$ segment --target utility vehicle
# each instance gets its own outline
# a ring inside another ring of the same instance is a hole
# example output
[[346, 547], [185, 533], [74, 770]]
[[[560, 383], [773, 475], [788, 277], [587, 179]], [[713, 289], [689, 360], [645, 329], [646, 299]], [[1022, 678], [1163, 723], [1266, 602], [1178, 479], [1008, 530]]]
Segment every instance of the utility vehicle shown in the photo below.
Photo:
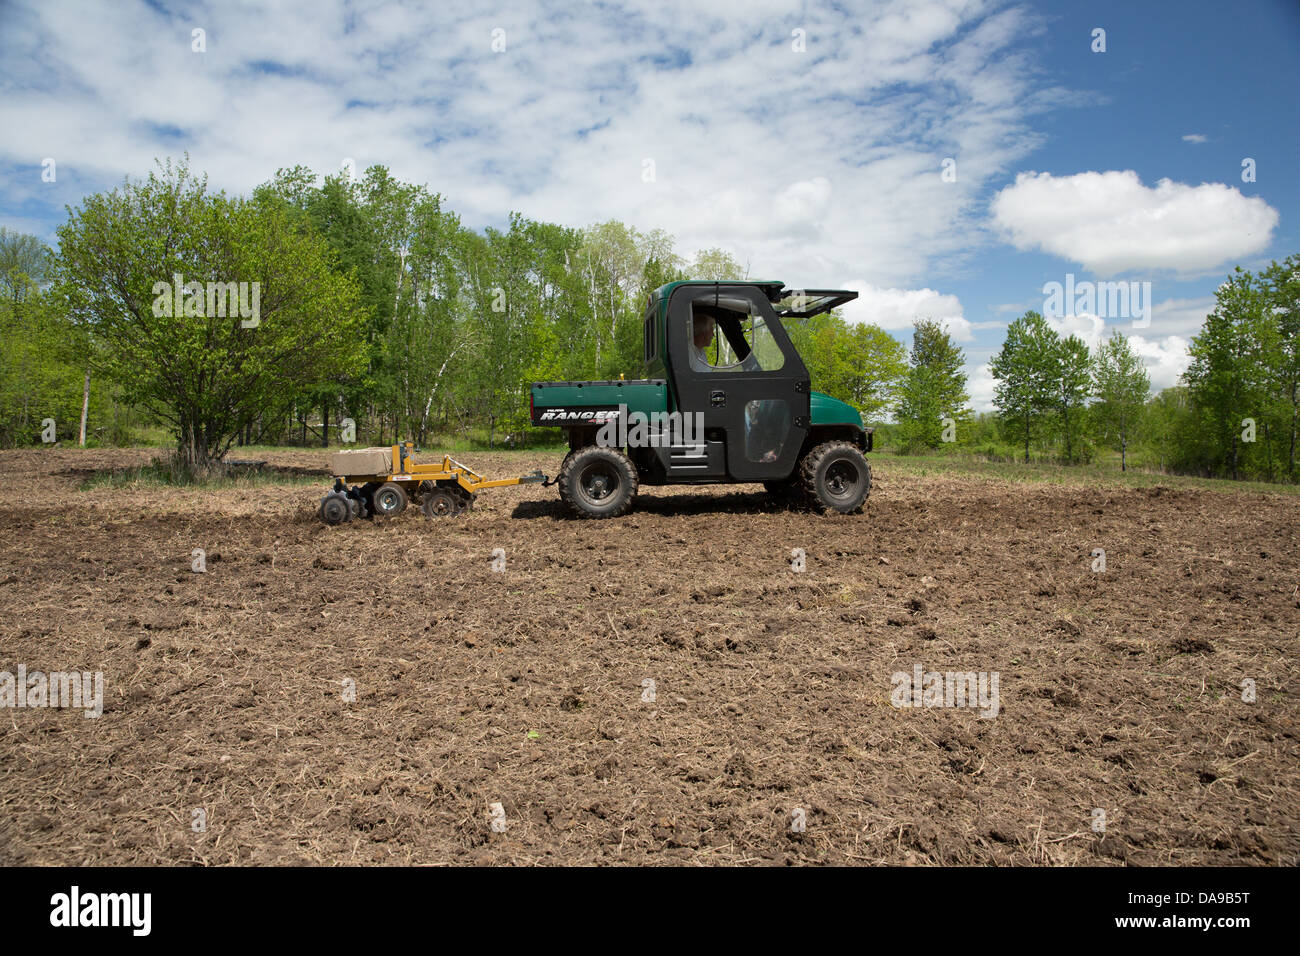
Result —
[[872, 449], [872, 433], [852, 406], [811, 389], [810, 375], [781, 320], [809, 318], [857, 298], [857, 292], [842, 290], [790, 290], [782, 282], [690, 280], [666, 284], [649, 295], [644, 315], [643, 377], [635, 380], [534, 382], [530, 388], [532, 424], [563, 428], [570, 448], [556, 480], [561, 497], [578, 515], [594, 518], [620, 516], [630, 508], [640, 485], [763, 483], [769, 492], [784, 499], [801, 499], [821, 511], [848, 513], [859, 511], [870, 490], [870, 469], [864, 454]]

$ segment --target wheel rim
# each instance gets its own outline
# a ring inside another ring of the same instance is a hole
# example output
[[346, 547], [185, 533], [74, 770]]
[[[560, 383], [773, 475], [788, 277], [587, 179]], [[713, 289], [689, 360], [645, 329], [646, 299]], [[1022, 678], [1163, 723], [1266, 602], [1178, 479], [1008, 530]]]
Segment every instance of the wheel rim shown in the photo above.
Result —
[[379, 491], [374, 497], [375, 507], [376, 511], [387, 514], [392, 512], [396, 509], [398, 502], [397, 492], [391, 490]]
[[861, 476], [857, 467], [852, 462], [841, 460], [832, 463], [827, 471], [825, 483], [828, 494], [837, 499], [849, 499], [857, 492], [861, 482]]
[[596, 462], [588, 466], [581, 474], [577, 483], [579, 492], [583, 499], [590, 504], [598, 506], [605, 504], [619, 491], [620, 480], [616, 471], [605, 462]]
[[444, 517], [449, 516], [455, 513], [457, 509], [453, 500], [449, 495], [440, 493], [433, 496], [426, 511], [433, 516], [440, 517]]

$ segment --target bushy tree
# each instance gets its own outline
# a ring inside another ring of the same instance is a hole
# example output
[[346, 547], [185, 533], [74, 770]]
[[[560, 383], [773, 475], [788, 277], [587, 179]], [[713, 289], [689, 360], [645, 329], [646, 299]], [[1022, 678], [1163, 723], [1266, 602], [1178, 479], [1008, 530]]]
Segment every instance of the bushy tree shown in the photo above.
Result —
[[1191, 361], [1184, 375], [1195, 415], [1208, 441], [1201, 467], [1209, 474], [1227, 472], [1232, 478], [1240, 478], [1245, 444], [1253, 444], [1266, 407], [1269, 375], [1266, 360], [1270, 335], [1268, 306], [1256, 276], [1239, 268], [1216, 290], [1216, 306], [1189, 347]]
[[1059, 342], [1057, 364], [1059, 378], [1056, 391], [1056, 405], [1060, 418], [1060, 426], [1063, 444], [1063, 460], [1067, 463], [1086, 461], [1090, 456], [1084, 430], [1086, 422], [1084, 413], [1091, 393], [1091, 359], [1088, 347], [1078, 336], [1070, 335]]
[[907, 375], [901, 387], [896, 416], [901, 448], [906, 451], [939, 447], [944, 437], [944, 418], [952, 419], [954, 428], [963, 432], [970, 419], [969, 398], [966, 390], [965, 357], [961, 349], [954, 344], [948, 331], [936, 320], [924, 319], [916, 322]]
[[72, 319], [84, 324], [105, 347], [98, 364], [109, 378], [121, 385], [128, 398], [173, 428], [180, 463], [188, 469], [203, 470], [222, 457], [243, 427], [269, 410], [281, 411], [303, 387], [356, 371], [364, 361], [357, 291], [352, 281], [334, 270], [324, 241], [297, 228], [282, 206], [209, 192], [205, 177], [191, 176], [187, 163], [167, 163], [146, 179], [87, 197], [59, 230], [60, 249], [54, 278]]
[[1100, 344], [1094, 357], [1092, 369], [1092, 391], [1097, 401], [1092, 410], [1100, 432], [1119, 449], [1121, 456], [1121, 470], [1126, 472], [1128, 449], [1140, 425], [1150, 390], [1150, 379], [1142, 363], [1123, 334], [1115, 329], [1109, 339]]
[[1028, 463], [1032, 441], [1043, 438], [1049, 424], [1049, 416], [1059, 408], [1061, 369], [1059, 336], [1038, 311], [1029, 311], [1009, 325], [1002, 348], [989, 365], [996, 381], [994, 404], [1001, 414], [1004, 430], [1009, 440], [1023, 445], [1024, 459]]

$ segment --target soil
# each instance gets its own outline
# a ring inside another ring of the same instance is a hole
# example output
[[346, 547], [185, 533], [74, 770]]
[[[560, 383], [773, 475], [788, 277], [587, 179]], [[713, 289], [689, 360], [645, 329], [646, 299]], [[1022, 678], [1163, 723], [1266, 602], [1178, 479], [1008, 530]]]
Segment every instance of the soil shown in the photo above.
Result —
[[[145, 462], [152, 452], [27, 449], [0, 454], [0, 669], [102, 671], [104, 712], [0, 708], [0, 864], [593, 864], [1296, 864], [1300, 851], [1300, 749], [1297, 745], [1297, 636], [1300, 631], [1300, 514], [1295, 497], [1163, 487], [1136, 489], [913, 475], [879, 462], [864, 514], [823, 516], [779, 505], [757, 485], [643, 490], [629, 515], [608, 521], [571, 520], [553, 488], [532, 485], [484, 491], [468, 515], [430, 520], [413, 508], [397, 518], [327, 527], [316, 518], [327, 454], [308, 450], [264, 455], [288, 474], [322, 472], [322, 482], [205, 489], [79, 487], [91, 473]], [[999, 709], [892, 707], [893, 676], [915, 669], [998, 674]], [[489, 477], [558, 470], [558, 454], [460, 455]], [[191, 571], [193, 549], [205, 551], [206, 573]]]

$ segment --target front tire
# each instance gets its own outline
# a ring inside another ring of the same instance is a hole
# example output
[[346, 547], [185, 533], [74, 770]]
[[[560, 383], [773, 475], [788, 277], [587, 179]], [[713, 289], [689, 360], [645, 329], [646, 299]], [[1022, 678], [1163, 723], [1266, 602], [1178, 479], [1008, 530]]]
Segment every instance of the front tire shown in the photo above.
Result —
[[803, 459], [800, 470], [803, 487], [815, 508], [823, 512], [852, 513], [858, 511], [870, 493], [870, 468], [860, 449], [848, 442], [836, 441], [816, 446]]
[[578, 516], [592, 518], [607, 518], [621, 516], [629, 510], [638, 487], [637, 471], [631, 461], [619, 449], [597, 446], [587, 446], [573, 451], [566, 457], [561, 467], [558, 482], [561, 498]]

